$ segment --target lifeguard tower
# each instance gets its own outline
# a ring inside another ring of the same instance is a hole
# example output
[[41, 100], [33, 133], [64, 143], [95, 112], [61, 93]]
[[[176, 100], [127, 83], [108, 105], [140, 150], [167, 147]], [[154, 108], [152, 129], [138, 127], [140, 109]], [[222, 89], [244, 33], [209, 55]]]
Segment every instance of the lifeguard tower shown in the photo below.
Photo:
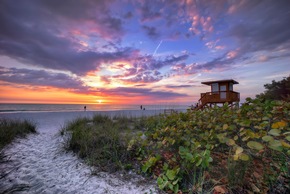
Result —
[[201, 97], [198, 102], [196, 109], [202, 109], [208, 106], [210, 107], [214, 104], [220, 104], [229, 103], [230, 107], [236, 104], [240, 101], [240, 93], [233, 91], [233, 85], [236, 84], [240, 84], [236, 81], [231, 79], [229, 80], [221, 80], [215, 81], [201, 82], [201, 83], [206, 85], [211, 86], [211, 92], [201, 93]]

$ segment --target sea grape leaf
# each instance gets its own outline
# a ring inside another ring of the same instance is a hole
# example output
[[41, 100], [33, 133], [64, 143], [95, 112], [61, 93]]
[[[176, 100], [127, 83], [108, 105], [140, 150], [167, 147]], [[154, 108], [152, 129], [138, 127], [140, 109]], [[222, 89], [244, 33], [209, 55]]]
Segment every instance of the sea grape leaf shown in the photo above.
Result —
[[282, 128], [286, 126], [287, 124], [287, 122], [286, 122], [282, 120], [283, 121], [276, 122], [272, 124], [272, 128], [277, 129], [278, 128]]
[[283, 121], [278, 122], [279, 127], [283, 128], [284, 127], [287, 125], [287, 122], [286, 122], [282, 120]]
[[264, 117], [261, 119], [265, 121], [269, 120], [269, 117]]
[[267, 136], [264, 136], [262, 137], [263, 141], [267, 142], [272, 141], [275, 139], [271, 136], [265, 135]]
[[238, 146], [235, 152], [236, 156], [237, 155], [243, 152], [243, 148], [239, 146]]
[[185, 156], [186, 160], [191, 161], [192, 161], [193, 157], [194, 156], [190, 153], [186, 153], [186, 158]]
[[272, 129], [267, 133], [274, 136], [279, 136], [281, 132], [281, 130], [274, 128], [276, 129]]
[[279, 126], [277, 122], [275, 123], [273, 123], [271, 127], [274, 129], [280, 128], [279, 127]]
[[234, 155], [233, 157], [235, 161], [237, 161], [239, 157], [239, 155]]
[[242, 153], [239, 155], [239, 159], [243, 160], [244, 161], [248, 161], [250, 159], [248, 155], [244, 153]]
[[174, 193], [178, 193], [179, 187], [179, 185], [177, 184], [175, 185], [174, 186], [174, 190], [173, 188]]
[[180, 178], [177, 179], [171, 183], [174, 185], [176, 185], [180, 180]]
[[248, 147], [252, 149], [255, 149], [259, 151], [263, 149], [264, 147], [261, 143], [253, 141], [249, 141], [247, 144]]
[[202, 158], [199, 158], [199, 159], [196, 164], [196, 166], [199, 166], [202, 162]]
[[228, 139], [227, 144], [227, 145], [231, 146], [235, 145], [235, 141], [232, 139]]
[[163, 168], [164, 172], [165, 171], [167, 170], [169, 165], [166, 163], [164, 163]]
[[[163, 181], [163, 179], [159, 176], [157, 179], [157, 183], [158, 185], [162, 185]], [[162, 189], [161, 187], [160, 189]]]
[[229, 129], [228, 128], [228, 124], [224, 124], [223, 126], [223, 130]]
[[166, 176], [167, 176], [169, 180], [174, 180], [176, 178], [177, 170], [173, 170], [175, 169], [171, 170], [167, 170], [166, 172]]
[[281, 142], [278, 140], [274, 140], [270, 142], [269, 143], [269, 147], [274, 150], [278, 151], [282, 151], [283, 150]]
[[290, 144], [289, 144], [284, 141], [280, 141], [283, 147], [288, 148], [290, 148]]
[[213, 158], [211, 157], [209, 157], [208, 160], [208, 162], [213, 162]]

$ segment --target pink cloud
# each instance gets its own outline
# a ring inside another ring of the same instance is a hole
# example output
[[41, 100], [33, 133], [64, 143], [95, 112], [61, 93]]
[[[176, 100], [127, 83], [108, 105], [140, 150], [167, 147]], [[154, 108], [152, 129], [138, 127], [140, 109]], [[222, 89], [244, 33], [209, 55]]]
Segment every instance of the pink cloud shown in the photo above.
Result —
[[238, 51], [230, 51], [226, 54], [226, 58], [229, 59], [233, 59], [237, 57], [238, 53]]

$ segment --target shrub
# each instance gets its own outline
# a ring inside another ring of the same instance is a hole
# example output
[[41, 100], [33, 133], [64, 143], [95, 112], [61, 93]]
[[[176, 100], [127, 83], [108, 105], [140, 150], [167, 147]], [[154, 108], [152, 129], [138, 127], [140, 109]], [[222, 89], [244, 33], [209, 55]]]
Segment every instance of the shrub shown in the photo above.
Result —
[[[252, 100], [249, 97], [240, 109], [232, 109], [226, 104], [222, 107], [217, 107], [206, 109], [202, 111], [189, 111], [186, 113], [174, 114], [167, 116], [162, 116], [151, 118], [150, 127], [146, 132], [146, 138], [136, 137], [131, 143], [130, 148], [135, 148], [143, 165], [142, 172], [152, 174], [157, 177], [157, 182], [160, 189], [176, 192], [180, 189], [187, 192], [200, 192], [211, 191], [212, 187], [217, 184], [227, 185], [229, 190], [236, 191], [245, 187], [253, 190], [254, 185], [263, 193], [273, 186], [280, 175], [289, 179], [289, 172], [285, 166], [289, 165], [290, 146], [290, 103], [279, 101], [266, 101], [262, 103], [259, 99]], [[265, 179], [272, 174], [277, 174], [277, 176], [271, 176], [272, 180]]]

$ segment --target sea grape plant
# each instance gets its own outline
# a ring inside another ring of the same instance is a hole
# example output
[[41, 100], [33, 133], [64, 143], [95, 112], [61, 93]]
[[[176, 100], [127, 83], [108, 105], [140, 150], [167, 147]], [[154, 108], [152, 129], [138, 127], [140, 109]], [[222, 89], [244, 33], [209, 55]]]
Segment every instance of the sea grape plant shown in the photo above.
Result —
[[[263, 157], [268, 159], [274, 164], [278, 163], [273, 156], [281, 153], [285, 161], [289, 161], [290, 151], [290, 103], [281, 101], [261, 101], [258, 99], [247, 98], [245, 103], [239, 109], [233, 109], [226, 104], [221, 107], [216, 106], [211, 108], [195, 111], [190, 110], [185, 113], [167, 115], [151, 118], [145, 133], [146, 138], [142, 138], [138, 137], [131, 141], [130, 149], [135, 146], [139, 150], [137, 154], [143, 165], [142, 170], [144, 172], [154, 174], [157, 178], [157, 182], [160, 189], [168, 190], [176, 193], [180, 190], [187, 191], [194, 191], [198, 184], [201, 190], [203, 186], [200, 181], [206, 178], [206, 173], [211, 172], [214, 164], [218, 163], [220, 159], [214, 156], [218, 153], [227, 154], [229, 160], [246, 162], [252, 164], [254, 159], [260, 158], [261, 162]], [[242, 173], [244, 177], [247, 173]]]

